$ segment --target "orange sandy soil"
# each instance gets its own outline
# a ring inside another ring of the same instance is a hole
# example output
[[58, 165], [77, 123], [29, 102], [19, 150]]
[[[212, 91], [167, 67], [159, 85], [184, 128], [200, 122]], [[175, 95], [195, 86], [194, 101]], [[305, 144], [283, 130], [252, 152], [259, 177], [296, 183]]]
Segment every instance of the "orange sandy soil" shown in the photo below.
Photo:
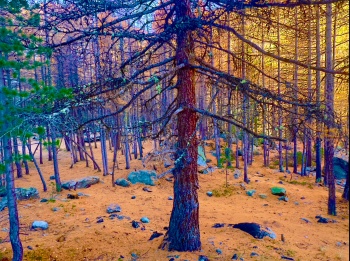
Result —
[[[300, 177], [293, 175], [293, 179], [307, 184], [291, 184], [285, 181], [283, 185], [277, 183], [286, 175], [273, 169], [264, 168], [262, 156], [255, 156], [254, 164], [248, 168], [251, 181], [245, 189], [254, 189], [258, 192], [250, 198], [240, 186], [244, 178], [233, 179], [233, 170], [229, 170], [227, 195], [208, 197], [206, 191], [215, 191], [215, 195], [225, 194], [225, 169], [218, 169], [210, 175], [199, 174], [200, 225], [202, 250], [197, 252], [170, 252], [158, 249], [163, 237], [148, 241], [154, 230], [165, 234], [164, 227], [168, 226], [173, 202], [167, 198], [173, 194], [172, 183], [163, 179], [159, 180], [150, 193], [142, 190], [145, 185], [137, 184], [127, 188], [111, 185], [111, 175], [104, 177], [100, 172], [94, 171], [92, 167], [85, 167], [85, 162], [79, 162], [70, 170], [70, 154], [64, 150], [62, 145], [59, 155], [61, 181], [95, 175], [100, 176], [101, 182], [88, 188], [75, 191], [66, 191], [56, 194], [50, 185], [49, 176], [53, 174], [53, 164], [46, 159], [41, 168], [48, 185], [48, 191], [44, 192], [38, 175], [32, 162], [30, 174], [15, 180], [16, 187], [36, 187], [40, 193], [40, 198], [56, 197], [56, 202], [40, 203], [40, 199], [19, 202], [18, 207], [21, 226], [21, 238], [24, 249], [24, 260], [75, 260], [118, 260], [122, 254], [125, 260], [132, 260], [131, 253], [135, 253], [139, 256], [138, 260], [169, 260], [171, 256], [180, 255], [175, 260], [186, 260], [197, 261], [199, 255], [206, 255], [211, 260], [230, 260], [235, 252], [246, 260], [281, 260], [281, 255], [292, 257], [296, 260], [349, 260], [349, 212], [348, 203], [341, 200], [341, 191], [337, 185], [337, 217], [327, 216], [327, 188], [316, 186], [313, 177]], [[277, 239], [266, 238], [259, 240], [244, 232], [226, 226], [241, 222], [255, 222], [271, 228], [277, 234]], [[9, 226], [7, 219], [7, 209], [0, 213], [0, 239], [6, 242], [0, 243], [0, 260], [11, 260], [12, 253], [6, 230]], [[130, 220], [109, 219], [105, 208], [112, 203], [118, 203], [122, 209], [121, 215], [128, 216]], [[270, 188], [274, 186], [283, 186], [287, 191], [289, 202], [278, 201], [278, 196], [271, 195]], [[49, 222], [49, 229], [44, 231], [34, 231], [29, 229], [34, 220], [43, 220]], [[116, 178], [122, 177], [126, 178], [130, 170], [125, 170], [125, 156], [118, 155], [120, 170], [116, 170]], [[142, 216], [147, 216], [151, 222], [145, 225], [145, 231], [131, 227], [131, 219], [139, 221]], [[155, 164], [158, 169], [158, 174], [164, 171], [163, 163], [159, 161], [150, 161], [145, 168], [152, 169]], [[316, 214], [336, 220], [338, 222], [325, 224], [317, 223]], [[67, 194], [81, 192], [90, 195], [74, 199], [66, 200]], [[143, 168], [140, 160], [131, 160], [131, 170]], [[225, 228], [212, 228], [214, 223], [226, 223]], [[152, 142], [146, 142], [144, 146], [147, 153], [152, 147]], [[94, 151], [99, 163], [102, 156], [98, 148]], [[215, 162], [214, 157], [209, 153], [210, 147], [206, 146], [207, 157]], [[104, 217], [104, 223], [96, 223], [97, 217]], [[259, 257], [249, 257], [252, 251], [259, 253]], [[261, 193], [267, 194], [267, 199], [262, 199], [257, 195]], [[301, 220], [302, 217], [309, 219], [311, 224]], [[221, 256], [215, 252], [218, 248], [222, 250]], [[61, 209], [56, 212], [52, 211], [55, 206]], [[111, 150], [108, 159], [113, 159]], [[285, 241], [280, 240], [283, 233]], [[130, 199], [133, 194], [137, 199]], [[264, 176], [259, 177], [257, 171]], [[34, 249], [29, 251], [28, 245]]]

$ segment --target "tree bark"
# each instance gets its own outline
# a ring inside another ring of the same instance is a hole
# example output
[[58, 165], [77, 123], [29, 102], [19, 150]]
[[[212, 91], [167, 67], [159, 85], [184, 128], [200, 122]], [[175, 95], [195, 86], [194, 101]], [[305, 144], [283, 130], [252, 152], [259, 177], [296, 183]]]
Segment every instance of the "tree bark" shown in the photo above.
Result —
[[[199, 208], [198, 195], [197, 191], [199, 187], [197, 169], [198, 145], [196, 135], [197, 114], [191, 108], [196, 106], [196, 102], [194, 78], [194, 69], [189, 66], [194, 56], [194, 41], [192, 33], [189, 28], [182, 28], [178, 31], [176, 41], [177, 45], [176, 54], [176, 61], [177, 65], [183, 64], [186, 65], [177, 72], [178, 98], [177, 96], [178, 107], [183, 109], [177, 115], [178, 141], [176, 156], [174, 175], [174, 196], [173, 207], [168, 230], [161, 246], [164, 249], [180, 251], [193, 251], [200, 250], [201, 246], [199, 224]], [[181, 28], [186, 23], [184, 21], [193, 16], [190, 8], [191, 2], [190, 0], [175, 1], [176, 21]]]

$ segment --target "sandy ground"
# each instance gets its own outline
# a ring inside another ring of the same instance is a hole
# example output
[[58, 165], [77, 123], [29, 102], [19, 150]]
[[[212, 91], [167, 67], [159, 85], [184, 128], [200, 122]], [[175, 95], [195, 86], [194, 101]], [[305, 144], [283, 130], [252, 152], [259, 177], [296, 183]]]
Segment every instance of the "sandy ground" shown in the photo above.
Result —
[[[202, 250], [194, 253], [171, 252], [158, 249], [163, 237], [148, 241], [154, 231], [165, 233], [164, 227], [168, 226], [173, 202], [167, 198], [173, 194], [171, 182], [161, 179], [151, 188], [153, 192], [144, 192], [142, 183], [127, 188], [111, 185], [111, 175], [104, 177], [100, 172], [94, 171], [92, 167], [85, 167], [85, 162], [79, 162], [70, 170], [70, 154], [62, 148], [59, 152], [61, 181], [96, 175], [100, 177], [101, 182], [86, 189], [56, 193], [48, 178], [53, 174], [52, 162], [45, 161], [41, 167], [48, 185], [48, 191], [44, 192], [38, 175], [32, 163], [30, 175], [26, 175], [22, 178], [15, 181], [17, 187], [37, 187], [41, 198], [55, 197], [55, 202], [40, 203], [40, 199], [19, 202], [19, 212], [21, 227], [21, 237], [25, 252], [25, 260], [60, 260], [64, 261], [97, 260], [133, 260], [132, 254], [136, 254], [139, 260], [168, 260], [172, 257], [176, 260], [198, 260], [199, 255], [206, 255], [211, 260], [230, 260], [235, 253], [246, 260], [280, 260], [283, 255], [299, 260], [349, 260], [349, 212], [348, 203], [340, 201], [341, 191], [337, 186], [337, 205], [338, 215], [334, 217], [327, 216], [327, 188], [315, 186], [314, 177], [293, 177], [298, 183], [293, 185], [284, 180], [282, 185], [278, 183], [286, 175], [275, 170], [262, 167], [262, 156], [256, 156], [253, 165], [249, 167], [251, 183], [245, 186], [247, 190], [254, 189], [258, 192], [252, 197], [247, 196], [245, 190], [240, 186], [243, 178], [234, 179], [232, 170], [228, 170], [228, 189], [225, 185], [225, 169], [217, 169], [210, 175], [199, 174], [200, 223]], [[266, 238], [259, 240], [244, 232], [226, 226], [241, 222], [255, 222], [270, 228], [277, 234], [277, 240]], [[0, 213], [0, 239], [5, 242], [0, 243], [0, 260], [11, 260], [11, 247], [8, 241], [7, 209]], [[125, 157], [119, 154], [119, 166], [121, 170], [116, 170], [116, 178], [126, 177], [130, 171], [143, 168], [140, 160], [131, 160], [132, 170], [125, 170]], [[130, 220], [109, 219], [105, 209], [112, 203], [117, 203], [122, 207], [121, 215], [130, 217]], [[281, 186], [287, 190], [289, 202], [279, 201], [277, 196], [270, 194], [270, 188], [274, 186]], [[34, 220], [43, 220], [49, 222], [49, 229], [44, 231], [35, 231], [29, 229]], [[145, 225], [145, 231], [131, 226], [132, 219], [139, 221], [142, 216], [147, 216], [151, 222]], [[316, 214], [335, 219], [336, 223], [321, 224], [317, 223]], [[160, 174], [164, 169], [162, 162], [150, 161], [145, 168], [152, 169], [155, 164]], [[74, 199], [66, 199], [68, 193], [82, 192], [89, 195]], [[224, 228], [211, 228], [215, 223], [226, 223]], [[98, 148], [94, 152], [100, 163], [101, 156]], [[206, 195], [206, 191], [213, 191], [216, 196], [210, 197]], [[264, 192], [268, 197], [264, 200], [257, 195]], [[150, 150], [152, 143], [144, 144], [146, 151]], [[96, 223], [98, 217], [102, 217], [104, 222]], [[111, 162], [113, 152], [109, 151], [109, 158]], [[207, 153], [207, 157], [214, 161], [214, 157]], [[259, 256], [249, 257], [255, 251]], [[300, 218], [305, 218], [312, 222], [307, 223]], [[217, 248], [221, 250], [222, 254], [216, 253]], [[282, 233], [285, 240], [281, 241]], [[205, 147], [208, 152], [211, 147]]]

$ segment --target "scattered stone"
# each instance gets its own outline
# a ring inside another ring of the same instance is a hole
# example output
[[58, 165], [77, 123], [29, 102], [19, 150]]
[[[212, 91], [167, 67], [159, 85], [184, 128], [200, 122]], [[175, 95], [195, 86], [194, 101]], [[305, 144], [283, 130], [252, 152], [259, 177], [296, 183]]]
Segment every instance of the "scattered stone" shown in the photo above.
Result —
[[265, 229], [267, 230], [262, 230], [262, 228], [259, 224], [255, 223], [240, 223], [233, 225], [233, 228], [236, 228], [241, 230], [251, 235], [255, 238], [261, 239], [267, 236], [273, 239], [276, 239], [276, 235], [271, 229], [267, 227]]
[[170, 196], [169, 195], [168, 200], [173, 200], [173, 198], [174, 197]]
[[27, 246], [27, 249], [32, 250], [33, 250], [33, 247], [31, 246]]
[[44, 230], [48, 229], [49, 226], [47, 222], [45, 221], [34, 221], [32, 224], [31, 228], [34, 229], [40, 229]]
[[50, 201], [49, 200], [45, 198], [42, 198], [40, 201], [42, 203]]
[[235, 180], [236, 179], [240, 178], [239, 177], [239, 176], [236, 172], [234, 175]]
[[311, 223], [311, 221], [309, 221], [309, 220], [305, 218], [301, 218], [301, 220], [305, 221], [307, 223]]
[[299, 205], [299, 202], [294, 202], [295, 205]]
[[222, 254], [222, 250], [220, 249], [216, 249], [216, 253], [220, 255]]
[[278, 187], [272, 187], [271, 189], [271, 193], [274, 195], [282, 196], [286, 195], [286, 190], [284, 188]]
[[53, 175], [52, 175], [48, 178], [51, 180], [55, 180], [55, 176]]
[[207, 256], [201, 255], [200, 254], [198, 261], [209, 261], [209, 258]]
[[214, 228], [218, 228], [226, 226], [225, 225], [225, 223], [216, 223], [211, 227]]
[[263, 206], [270, 206], [267, 204], [263, 204]]
[[83, 192], [79, 192], [76, 194], [80, 197], [84, 196], [89, 197], [89, 195], [87, 194], [81, 193]]
[[100, 181], [99, 177], [95, 176], [90, 176], [76, 180], [72, 180], [65, 182], [62, 183], [62, 188], [67, 190], [79, 188], [87, 188], [91, 186], [92, 185], [99, 183]]
[[121, 212], [121, 207], [117, 204], [111, 204], [107, 207], [107, 211], [106, 209], [107, 213], [111, 214], [109, 213], [120, 212]]
[[278, 183], [280, 184], [284, 184], [283, 181], [279, 181]]
[[278, 200], [288, 202], [289, 201], [288, 197], [284, 196], [282, 196], [278, 198]]
[[132, 199], [136, 199], [136, 196], [134, 195], [130, 198]]
[[145, 170], [140, 170], [138, 171], [134, 171], [130, 173], [129, 174], [127, 178], [132, 184], [140, 183], [143, 184], [153, 186], [155, 185], [154, 181], [157, 180], [157, 174], [155, 171]]
[[56, 240], [58, 242], [62, 242], [66, 241], [66, 239], [65, 235], [63, 235], [59, 236]]
[[256, 190], [249, 190], [245, 192], [247, 193], [246, 194], [249, 196], [253, 196], [256, 192]]
[[98, 217], [96, 223], [100, 223], [104, 222], [104, 219], [102, 217]]
[[265, 194], [259, 194], [258, 196], [263, 199], [266, 199], [267, 197], [267, 195]]
[[232, 257], [231, 259], [234, 260], [238, 260], [238, 255], [235, 253]]
[[135, 253], [131, 253], [131, 256], [134, 258], [138, 258], [138, 255]]
[[305, 199], [306, 199], [303, 195], [300, 199], [304, 200]]
[[213, 195], [212, 191], [208, 191], [207, 193], [206, 191], [207, 196], [212, 197]]
[[150, 188], [146, 187], [145, 188], [144, 186], [143, 191], [149, 192], [153, 192], [152, 191]]
[[201, 174], [209, 174], [209, 171], [206, 169], [201, 170], [197, 171]]
[[282, 254], [281, 259], [287, 260], [291, 260], [294, 261], [294, 259], [290, 257], [284, 256]]
[[60, 208], [59, 207], [55, 207], [51, 209], [53, 210], [51, 211], [56, 212], [60, 210]]
[[67, 198], [70, 199], [79, 199], [79, 195], [77, 194], [67, 194]]
[[149, 241], [155, 239], [153, 238], [157, 238], [163, 235], [163, 233], [159, 233], [156, 231], [154, 231], [149, 240]]
[[125, 179], [124, 178], [120, 178], [116, 180], [115, 183], [116, 185], [124, 187], [129, 187], [131, 183]]
[[255, 252], [251, 252], [250, 257], [260, 256], [259, 255], [259, 254]]
[[336, 245], [336, 246], [341, 247], [343, 244], [341, 242], [337, 242]]
[[149, 223], [150, 221], [147, 217], [143, 217], [139, 220], [143, 223]]
[[140, 223], [134, 220], [132, 222], [132, 226], [133, 228], [137, 228], [140, 227]]

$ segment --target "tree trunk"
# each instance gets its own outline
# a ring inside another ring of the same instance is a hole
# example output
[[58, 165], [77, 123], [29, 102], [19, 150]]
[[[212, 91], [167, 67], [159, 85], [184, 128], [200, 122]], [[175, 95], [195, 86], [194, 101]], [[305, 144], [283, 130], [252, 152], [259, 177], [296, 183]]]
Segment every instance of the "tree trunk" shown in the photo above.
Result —
[[[51, 146], [49, 145], [47, 146], [52, 148], [52, 156], [54, 169], [54, 173], [56, 185], [56, 191], [59, 192], [62, 190], [61, 185], [60, 176], [59, 172], [58, 161], [56, 145], [56, 134], [54, 129], [52, 127], [51, 132], [51, 138], [52, 138], [51, 142]], [[48, 140], [50, 140], [49, 138], [48, 136]]]
[[[201, 249], [199, 222], [199, 208], [198, 195], [197, 191], [199, 187], [197, 169], [198, 145], [196, 135], [197, 114], [191, 108], [196, 106], [194, 76], [194, 69], [189, 66], [194, 55], [194, 41], [192, 33], [189, 29], [178, 30], [177, 39], [176, 62], [179, 65], [184, 64], [185, 66], [177, 71], [177, 75], [178, 95], [177, 99], [178, 103], [178, 107], [183, 109], [177, 115], [178, 143], [175, 165], [174, 176], [174, 196], [173, 207], [168, 230], [161, 247], [169, 250], [182, 251], [196, 251]], [[176, 22], [180, 24], [189, 17], [193, 16], [190, 7], [191, 3], [190, 0], [175, 1]]]

